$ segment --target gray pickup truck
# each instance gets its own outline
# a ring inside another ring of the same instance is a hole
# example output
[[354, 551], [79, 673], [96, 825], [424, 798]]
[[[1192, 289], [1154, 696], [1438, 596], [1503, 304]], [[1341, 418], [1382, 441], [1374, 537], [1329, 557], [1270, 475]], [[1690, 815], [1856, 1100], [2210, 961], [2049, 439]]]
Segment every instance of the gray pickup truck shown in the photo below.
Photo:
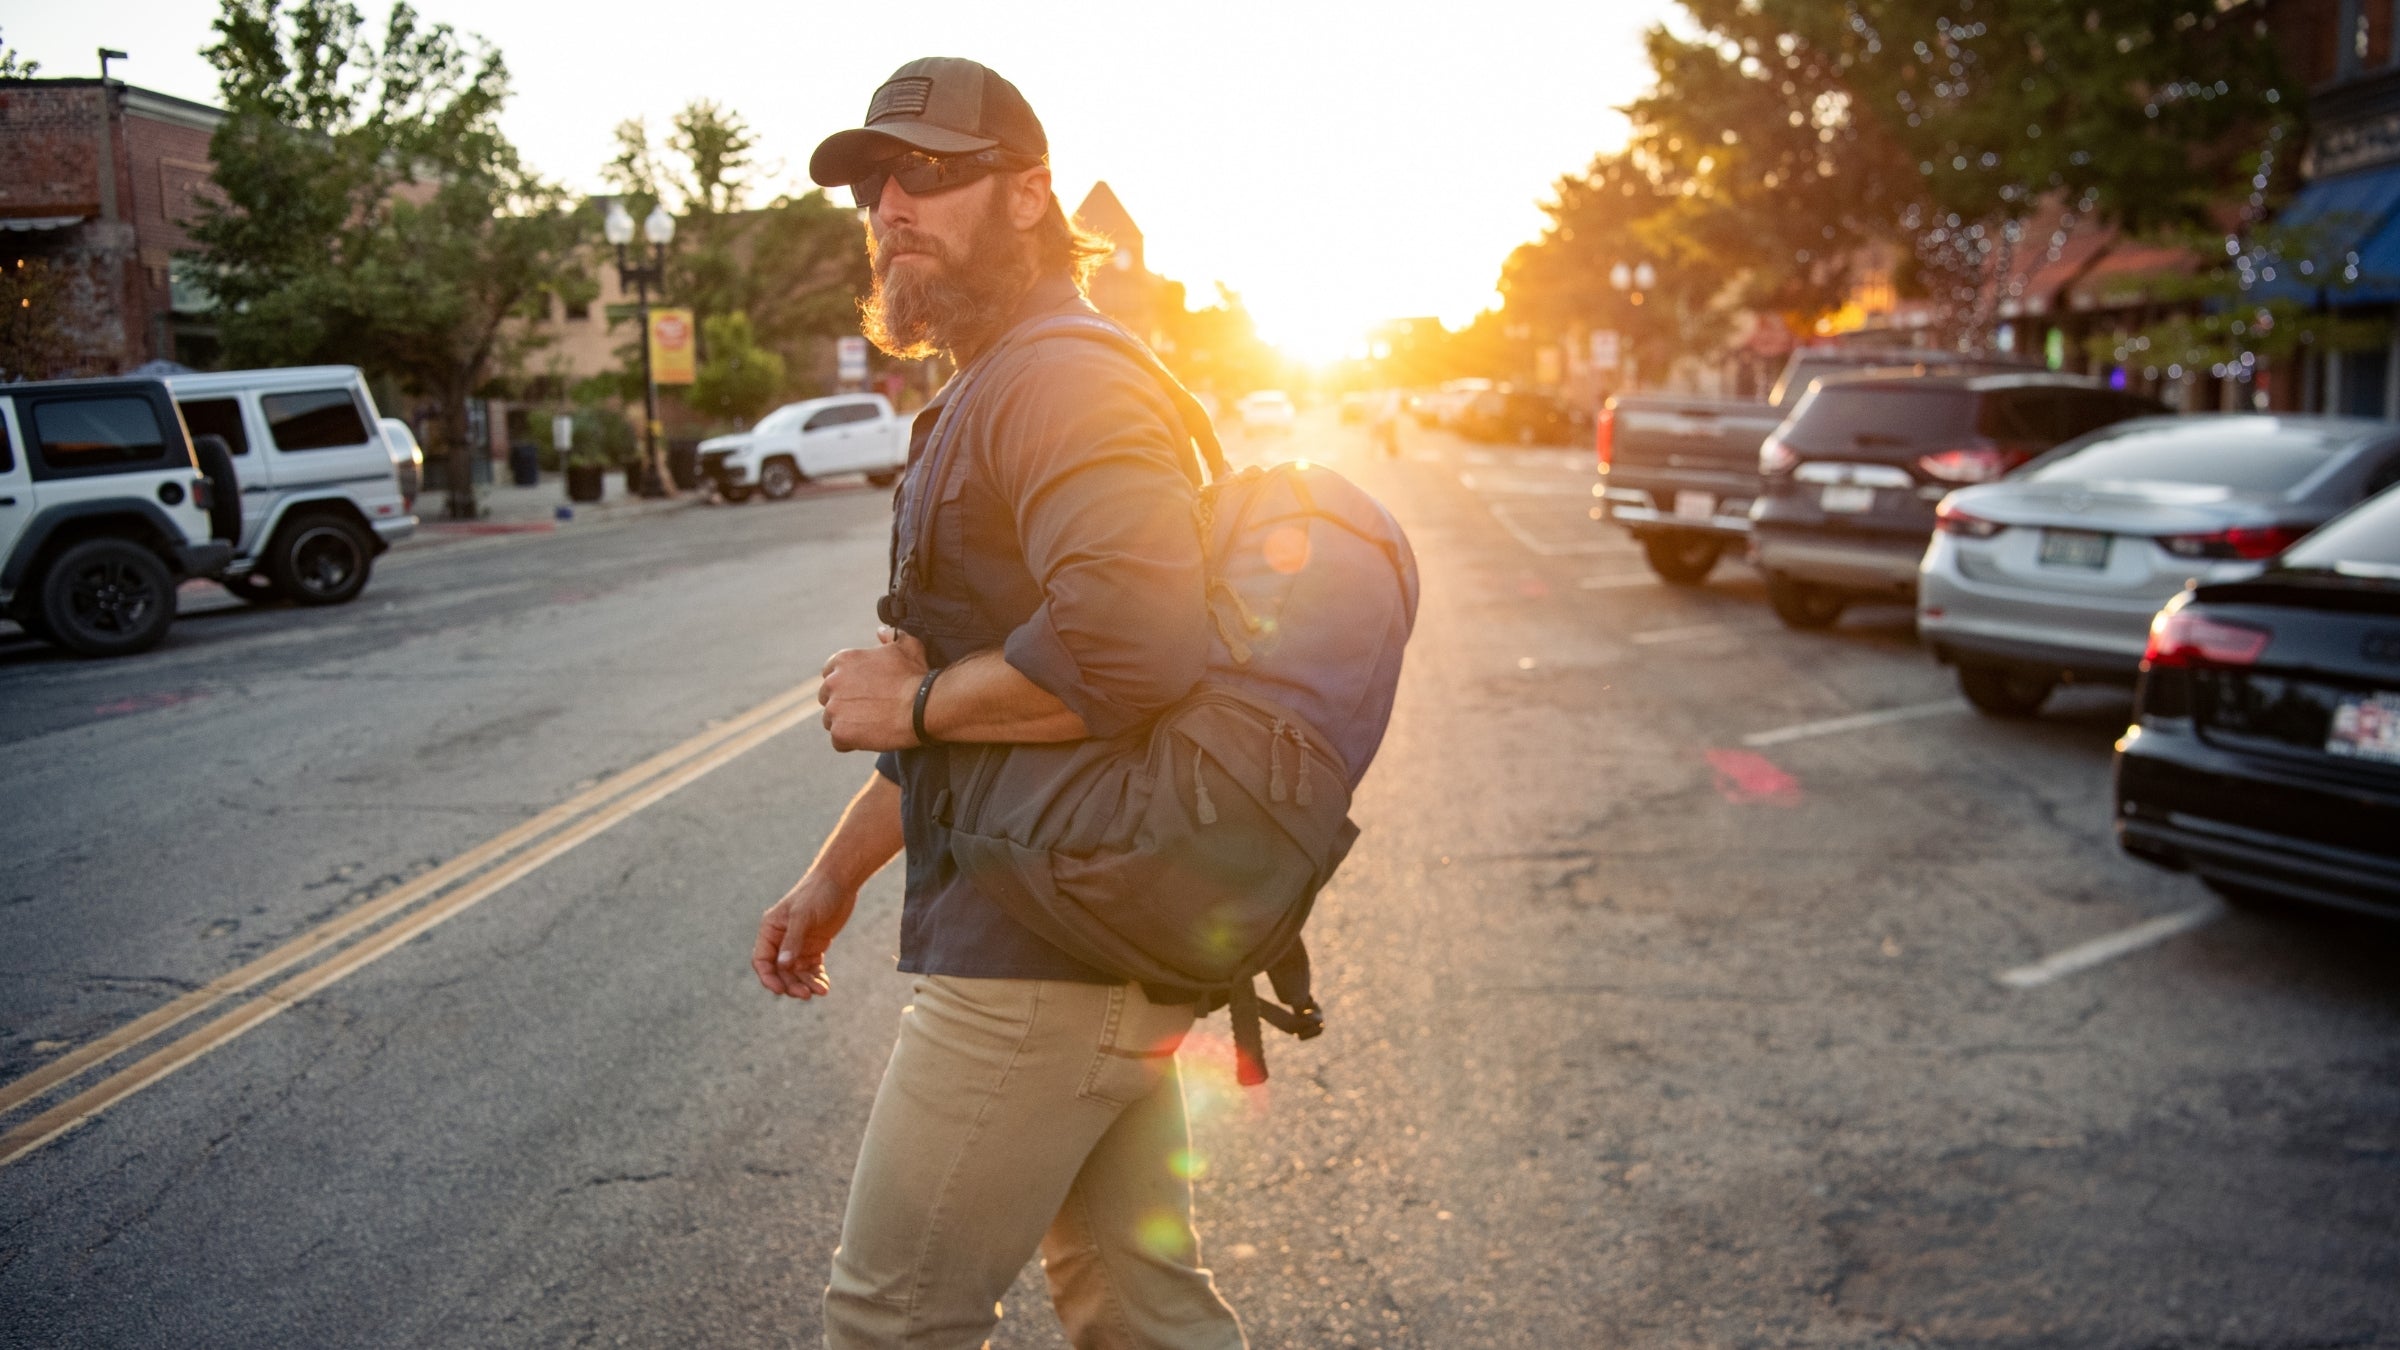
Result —
[[1597, 444], [1600, 487], [1605, 518], [1628, 529], [1642, 545], [1649, 565], [1666, 582], [1681, 585], [1700, 585], [1729, 548], [1746, 548], [1751, 529], [1750, 508], [1762, 489], [1759, 448], [1808, 388], [1821, 378], [1878, 368], [1912, 366], [2017, 370], [2027, 363], [1924, 349], [1807, 347], [1793, 353], [1767, 400], [1723, 400], [1664, 393], [1615, 396], [1606, 401], [1598, 421]]

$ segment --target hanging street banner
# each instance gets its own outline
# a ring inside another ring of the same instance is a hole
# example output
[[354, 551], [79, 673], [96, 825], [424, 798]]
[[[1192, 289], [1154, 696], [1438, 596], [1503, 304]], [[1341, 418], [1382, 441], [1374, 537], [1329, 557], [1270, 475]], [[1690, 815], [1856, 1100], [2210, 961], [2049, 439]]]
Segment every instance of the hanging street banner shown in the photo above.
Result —
[[662, 308], [651, 311], [649, 333], [653, 380], [660, 385], [688, 385], [694, 382], [696, 375], [695, 329], [692, 311], [684, 308]]

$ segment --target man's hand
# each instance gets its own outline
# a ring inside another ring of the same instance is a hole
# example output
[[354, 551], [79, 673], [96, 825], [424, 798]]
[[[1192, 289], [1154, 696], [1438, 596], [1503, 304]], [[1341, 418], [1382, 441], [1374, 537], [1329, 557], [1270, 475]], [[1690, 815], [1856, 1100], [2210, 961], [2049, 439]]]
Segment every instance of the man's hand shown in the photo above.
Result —
[[822, 720], [837, 751], [906, 749], [918, 745], [911, 720], [915, 695], [930, 666], [925, 651], [915, 637], [887, 627], [879, 630], [879, 646], [869, 649], [844, 649], [833, 654], [823, 667], [819, 698], [825, 709]]
[[753, 954], [753, 966], [759, 981], [771, 993], [805, 1000], [829, 994], [830, 988], [823, 961], [826, 950], [847, 922], [856, 903], [857, 891], [823, 879], [814, 869], [763, 914]]

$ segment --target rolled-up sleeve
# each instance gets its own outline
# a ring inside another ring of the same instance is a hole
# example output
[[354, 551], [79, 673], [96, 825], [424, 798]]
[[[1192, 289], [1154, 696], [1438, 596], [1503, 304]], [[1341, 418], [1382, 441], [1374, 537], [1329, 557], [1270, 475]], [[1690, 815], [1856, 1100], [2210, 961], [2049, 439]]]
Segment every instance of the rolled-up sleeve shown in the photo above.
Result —
[[994, 412], [990, 468], [1014, 504], [1024, 563], [1043, 588], [1043, 602], [1004, 642], [1008, 662], [1079, 715], [1094, 736], [1113, 735], [1139, 725], [1189, 693], [1203, 672], [1208, 642], [1204, 565], [1192, 484], [1184, 474], [1181, 421], [1154, 379], [1124, 355], [1086, 340], [1044, 342]]

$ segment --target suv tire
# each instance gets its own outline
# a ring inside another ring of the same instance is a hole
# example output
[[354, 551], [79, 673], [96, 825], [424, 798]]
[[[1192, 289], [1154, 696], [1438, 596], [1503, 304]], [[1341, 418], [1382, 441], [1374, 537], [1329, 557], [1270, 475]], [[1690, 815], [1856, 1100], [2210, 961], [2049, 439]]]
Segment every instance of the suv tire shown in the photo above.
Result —
[[1847, 607], [1848, 599], [1838, 591], [1812, 583], [1797, 580], [1778, 573], [1770, 573], [1766, 579], [1767, 596], [1771, 607], [1780, 621], [1790, 628], [1804, 631], [1821, 630], [1833, 626]]
[[869, 471], [865, 476], [865, 481], [874, 488], [890, 488], [896, 483], [901, 475], [899, 469]]
[[1980, 713], [1997, 718], [2020, 720], [2034, 716], [2059, 683], [2056, 677], [2014, 667], [1986, 664], [1962, 664], [1957, 667], [1957, 678], [1962, 693]]
[[719, 484], [718, 491], [722, 498], [730, 504], [739, 504], [747, 502], [754, 493], [753, 485], [731, 485]]
[[314, 606], [344, 603], [356, 597], [367, 583], [372, 563], [372, 546], [363, 531], [341, 516], [318, 513], [295, 519], [279, 531], [266, 561], [270, 579], [283, 594], [301, 604]]
[[781, 501], [790, 498], [801, 481], [801, 475], [790, 459], [778, 457], [765, 462], [760, 468], [758, 488], [761, 495], [769, 501]]
[[1702, 584], [1711, 573], [1722, 554], [1724, 545], [1721, 541], [1694, 534], [1652, 534], [1641, 540], [1647, 564], [1662, 580], [1674, 585], [1691, 586]]
[[164, 637], [176, 614], [176, 585], [165, 564], [147, 548], [122, 538], [95, 538], [70, 546], [46, 568], [41, 578], [38, 623], [52, 641], [77, 654], [94, 657], [130, 655], [152, 648]]

